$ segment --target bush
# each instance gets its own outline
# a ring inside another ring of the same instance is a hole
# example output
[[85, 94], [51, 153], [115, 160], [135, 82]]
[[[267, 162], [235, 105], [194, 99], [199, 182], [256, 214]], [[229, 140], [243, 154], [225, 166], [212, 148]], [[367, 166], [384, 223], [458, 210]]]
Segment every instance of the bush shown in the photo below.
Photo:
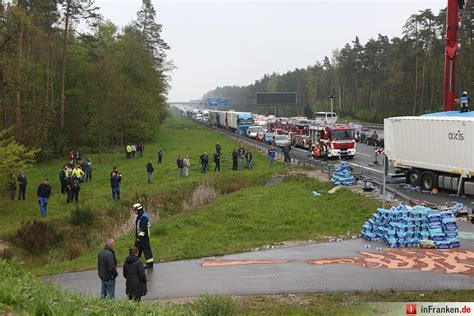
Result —
[[96, 215], [89, 206], [77, 206], [71, 210], [69, 220], [72, 225], [77, 226], [91, 226], [93, 225], [95, 221], [97, 216]]
[[10, 261], [14, 256], [13, 251], [9, 248], [5, 248], [2, 252], [0, 258], [3, 260]]
[[68, 259], [68, 260], [72, 260], [79, 257], [82, 253], [83, 252], [83, 248], [81, 245], [74, 243], [70, 244], [67, 244], [65, 247], [65, 252]]
[[50, 248], [59, 244], [64, 240], [64, 236], [56, 232], [53, 226], [47, 223], [39, 221], [34, 220], [32, 221], [23, 221], [17, 231], [12, 241], [16, 245], [35, 254], [42, 253]]
[[235, 315], [235, 307], [233, 301], [228, 297], [224, 297], [208, 295], [200, 296], [199, 300], [194, 303], [194, 309], [198, 315], [213, 316], [218, 316]]

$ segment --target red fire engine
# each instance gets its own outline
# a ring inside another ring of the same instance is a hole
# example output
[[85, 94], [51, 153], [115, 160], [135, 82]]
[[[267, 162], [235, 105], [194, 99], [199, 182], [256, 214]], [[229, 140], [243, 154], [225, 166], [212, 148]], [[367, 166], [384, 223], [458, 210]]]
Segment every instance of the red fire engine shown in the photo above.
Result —
[[312, 141], [312, 156], [315, 158], [323, 157], [326, 150], [327, 152], [327, 158], [339, 158], [352, 159], [355, 155], [356, 150], [355, 145], [354, 129], [346, 125], [328, 125], [326, 126], [314, 126], [310, 127], [310, 133]]

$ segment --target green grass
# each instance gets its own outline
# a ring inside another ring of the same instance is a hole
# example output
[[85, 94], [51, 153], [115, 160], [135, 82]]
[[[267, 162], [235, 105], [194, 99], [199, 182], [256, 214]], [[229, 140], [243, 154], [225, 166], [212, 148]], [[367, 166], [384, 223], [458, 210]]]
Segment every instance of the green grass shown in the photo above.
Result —
[[[359, 231], [363, 223], [379, 205], [378, 201], [371, 200], [344, 189], [333, 195], [325, 194], [333, 185], [300, 176], [287, 178], [282, 184], [263, 186], [272, 175], [285, 172], [284, 164], [278, 163], [272, 168], [268, 168], [266, 156], [255, 154], [255, 170], [231, 171], [231, 152], [238, 144], [224, 136], [181, 118], [171, 117], [163, 125], [156, 143], [146, 145], [144, 158], [153, 157], [158, 147], [164, 149], [164, 164], [155, 166], [154, 182], [150, 185], [146, 181], [146, 159], [136, 160], [125, 160], [123, 153], [105, 154], [101, 164], [94, 164], [93, 182], [84, 184], [81, 194], [82, 208], [96, 213], [97, 223], [91, 225], [75, 226], [69, 218], [71, 210], [65, 207], [64, 197], [59, 193], [59, 182], [53, 178], [55, 194], [51, 197], [47, 220], [65, 236], [64, 247], [56, 247], [42, 254], [34, 256], [21, 249], [14, 249], [14, 253], [36, 274], [51, 274], [95, 268], [97, 251], [102, 247], [102, 241], [96, 235], [123, 216], [128, 216], [130, 206], [137, 197], [148, 197], [159, 209], [162, 220], [152, 226], [152, 244], [155, 260], [174, 260], [228, 254], [288, 240], [307, 240]], [[3, 201], [7, 206], [1, 209], [0, 233], [4, 236], [14, 232], [22, 220], [40, 217], [30, 184], [27, 203]], [[215, 187], [225, 195], [198, 209], [182, 212], [181, 203], [189, 199], [195, 187], [203, 182]], [[201, 175], [198, 157], [204, 151], [211, 153], [217, 140], [223, 148], [222, 172]], [[123, 174], [122, 202], [113, 202], [110, 195], [109, 174], [112, 166], [117, 166]], [[30, 173], [30, 183], [39, 182], [44, 175], [58, 173], [62, 160], [38, 165]], [[177, 178], [175, 160], [179, 154], [188, 154], [191, 158], [192, 170], [189, 178]], [[125, 236], [117, 240], [117, 254], [119, 262], [123, 262], [127, 249], [133, 244], [134, 236]], [[324, 193], [319, 197], [312, 197], [312, 190]], [[68, 252], [79, 253], [79, 257], [74, 259]]]
[[[156, 260], [172, 260], [229, 254], [249, 250], [255, 247], [290, 240], [303, 240], [316, 239], [327, 236], [345, 235], [347, 231], [359, 232], [363, 222], [369, 218], [379, 203], [345, 189], [340, 190], [332, 195], [326, 193], [319, 197], [312, 197], [311, 191], [327, 192], [332, 186], [315, 180], [300, 176], [287, 178], [282, 184], [260, 187], [250, 187], [225, 196], [197, 210], [183, 213], [165, 219], [151, 228], [151, 242]], [[35, 269], [38, 274], [49, 274], [76, 267], [95, 268], [96, 252], [91, 253], [72, 261], [46, 265]], [[123, 259], [132, 238], [127, 237], [119, 240], [117, 247], [118, 258]]]
[[297, 295], [256, 296], [237, 298], [235, 300], [239, 314], [252, 315], [319, 315], [323, 316], [328, 315], [403, 315], [405, 314], [405, 306], [404, 302], [471, 302], [474, 295], [474, 290], [438, 290], [440, 291], [417, 292], [374, 291], [366, 292], [338, 293], [305, 294]]
[[[144, 159], [126, 160], [122, 150], [103, 154], [99, 164], [97, 155], [90, 155], [84, 150], [80, 156], [91, 158], [93, 163], [93, 181], [82, 186], [79, 200], [97, 210], [107, 210], [120, 208], [122, 204], [127, 208], [136, 196], [152, 196], [164, 192], [171, 192], [175, 195], [179, 195], [182, 189], [186, 190], [204, 178], [200, 171], [199, 156], [206, 150], [210, 156], [215, 150], [215, 145], [218, 140], [223, 148], [222, 167], [221, 176], [233, 176], [231, 168], [231, 150], [238, 147], [238, 143], [223, 135], [219, 134], [181, 118], [171, 117], [165, 121], [155, 143], [145, 145]], [[0, 236], [4, 237], [14, 232], [22, 220], [36, 219], [40, 217], [40, 212], [36, 199], [36, 188], [45, 177], [49, 178], [53, 189], [52, 195], [48, 203], [48, 221], [63, 220], [68, 217], [69, 211], [66, 207], [65, 198], [60, 192], [59, 172], [66, 159], [51, 161], [35, 165], [33, 169], [27, 172], [28, 182], [26, 197], [27, 201], [10, 201], [5, 198], [0, 199]], [[264, 179], [283, 170], [283, 164], [277, 164], [271, 170], [267, 166], [267, 159], [262, 155], [255, 155], [255, 169], [251, 172], [245, 170], [241, 171], [247, 177], [257, 179]], [[121, 190], [122, 194], [122, 202], [112, 202], [109, 177], [113, 166], [117, 166], [123, 175]], [[179, 154], [189, 155], [191, 160], [191, 171], [189, 179], [177, 178], [176, 165], [176, 160]], [[152, 184], [147, 183], [146, 164], [149, 157], [154, 163], [155, 171]], [[162, 165], [156, 165], [156, 152], [159, 147], [163, 148], [164, 156]], [[210, 171], [205, 178], [211, 179], [215, 177], [214, 172]], [[210, 167], [214, 168], [214, 163], [210, 162]]]
[[[240, 145], [224, 135], [217, 133], [182, 118], [170, 116], [163, 124], [155, 142], [151, 144], [145, 144], [145, 153], [143, 159], [127, 160], [122, 150], [103, 154], [101, 164], [96, 155], [89, 155], [82, 150], [82, 157], [91, 157], [93, 164], [93, 181], [82, 186], [80, 194], [81, 208], [89, 208], [97, 214], [98, 222], [94, 226], [95, 230], [79, 230], [70, 223], [71, 208], [66, 207], [65, 196], [60, 193], [59, 171], [65, 160], [57, 160], [35, 165], [28, 173], [27, 201], [10, 201], [4, 198], [0, 200], [0, 238], [8, 240], [16, 231], [22, 220], [39, 219], [40, 214], [35, 195], [37, 186], [43, 178], [48, 177], [53, 188], [53, 193], [49, 200], [47, 221], [63, 232], [66, 239], [65, 244], [86, 243], [84, 255], [70, 262], [64, 249], [54, 249], [39, 256], [32, 256], [21, 249], [14, 249], [15, 255], [19, 257], [30, 267], [42, 269], [47, 262], [55, 267], [48, 272], [68, 271], [92, 267], [91, 263], [95, 261], [95, 251], [101, 247], [102, 242], [94, 236], [101, 231], [107, 231], [119, 218], [128, 216], [130, 207], [136, 199], [145, 197], [153, 201], [155, 208], [159, 208], [161, 218], [181, 212], [182, 201], [188, 199], [197, 185], [203, 181], [230, 192], [243, 187], [263, 185], [274, 174], [281, 173], [284, 169], [283, 164], [277, 162], [272, 168], [268, 168], [266, 156], [257, 154], [254, 150], [255, 167], [253, 171], [245, 170], [236, 172], [231, 170], [231, 151]], [[206, 150], [211, 157], [217, 141], [222, 145], [221, 173], [213, 172], [214, 162], [210, 163], [211, 170], [205, 176], [200, 173], [199, 156]], [[112, 202], [109, 175], [113, 166], [117, 166], [123, 175], [122, 186], [122, 199], [118, 202]], [[176, 158], [181, 154], [189, 155], [191, 160], [191, 170], [189, 178], [177, 178]], [[146, 178], [146, 163], [149, 157], [153, 160], [155, 169], [152, 183], [148, 184]], [[159, 147], [164, 150], [163, 164], [156, 165], [156, 152]], [[125, 250], [130, 244], [131, 238], [125, 238], [120, 244]], [[94, 243], [92, 250], [89, 243]]]

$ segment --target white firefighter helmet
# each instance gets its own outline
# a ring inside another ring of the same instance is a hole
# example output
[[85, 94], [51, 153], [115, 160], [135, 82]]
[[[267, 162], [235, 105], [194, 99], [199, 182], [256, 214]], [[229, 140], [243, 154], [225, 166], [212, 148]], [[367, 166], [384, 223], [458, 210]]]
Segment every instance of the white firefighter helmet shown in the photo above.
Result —
[[132, 211], [133, 210], [138, 212], [143, 210], [143, 206], [139, 203], [135, 203], [132, 207]]

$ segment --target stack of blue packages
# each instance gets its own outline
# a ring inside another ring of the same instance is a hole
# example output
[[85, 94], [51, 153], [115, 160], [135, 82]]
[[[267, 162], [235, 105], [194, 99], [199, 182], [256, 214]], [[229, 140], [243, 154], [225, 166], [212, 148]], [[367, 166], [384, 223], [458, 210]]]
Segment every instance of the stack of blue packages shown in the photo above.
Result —
[[345, 162], [342, 163], [342, 164], [337, 167], [336, 167], [335, 171], [331, 180], [333, 184], [338, 185], [344, 185], [348, 186], [356, 184], [355, 183], [355, 177], [353, 177], [352, 172], [351, 174], [349, 163]]
[[362, 231], [363, 238], [370, 241], [382, 241], [391, 247], [417, 247], [422, 240], [430, 240], [435, 242], [437, 248], [443, 249], [447, 248], [460, 247], [458, 236], [458, 227], [451, 211], [439, 212], [433, 210], [427, 207], [419, 206], [411, 207], [400, 205], [393, 207], [389, 210], [379, 208], [373, 215], [363, 226]]

